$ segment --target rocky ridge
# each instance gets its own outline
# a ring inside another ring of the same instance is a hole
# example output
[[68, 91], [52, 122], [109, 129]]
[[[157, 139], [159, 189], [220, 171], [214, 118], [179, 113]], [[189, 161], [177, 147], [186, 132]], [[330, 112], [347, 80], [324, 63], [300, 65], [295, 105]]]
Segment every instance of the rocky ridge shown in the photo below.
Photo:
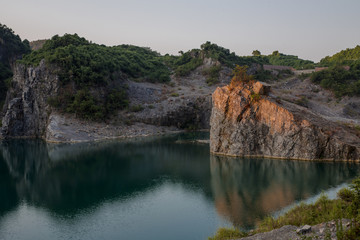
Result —
[[270, 86], [256, 81], [252, 81], [248, 83], [242, 83], [233, 88], [226, 86], [217, 88], [212, 97], [213, 106], [210, 123], [211, 127], [210, 136], [210, 149], [212, 153], [236, 156], [254, 156], [309, 160], [345, 160], [360, 161], [360, 140], [359, 133], [347, 126], [325, 119], [307, 108], [291, 102], [283, 100], [272, 94]]

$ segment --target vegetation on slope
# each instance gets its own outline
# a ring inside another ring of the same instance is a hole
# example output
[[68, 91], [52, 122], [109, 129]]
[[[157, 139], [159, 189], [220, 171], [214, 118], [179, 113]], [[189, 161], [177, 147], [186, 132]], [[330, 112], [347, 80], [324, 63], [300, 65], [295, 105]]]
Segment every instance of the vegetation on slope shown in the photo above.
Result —
[[[167, 67], [162, 62], [161, 56], [157, 53], [147, 48], [138, 47], [129, 45], [123, 45], [111, 47], [91, 43], [84, 38], [80, 37], [76, 34], [66, 34], [61, 37], [57, 35], [45, 42], [42, 48], [25, 56], [20, 62], [26, 65], [30, 65], [37, 66], [43, 58], [47, 64], [54, 64], [62, 69], [58, 72], [63, 88], [74, 82], [76, 88], [69, 91], [61, 91], [61, 93], [57, 98], [49, 99], [49, 103], [53, 106], [59, 109], [67, 112], [74, 113], [79, 117], [92, 120], [100, 120], [107, 117], [116, 110], [126, 108], [128, 103], [125, 86], [121, 82], [125, 76], [138, 81], [161, 82], [166, 82], [170, 80], [170, 73]], [[101, 94], [93, 89], [103, 89], [103, 93]]]
[[349, 96], [360, 96], [360, 62], [354, 62], [348, 71], [341, 66], [336, 65], [324, 70], [317, 72], [311, 73], [311, 79], [314, 83], [319, 84], [324, 88], [331, 90], [335, 93], [336, 97], [341, 97], [346, 95]]
[[288, 66], [297, 69], [312, 69], [315, 67], [314, 62], [313, 62], [309, 60], [304, 60], [297, 57], [299, 56], [290, 55], [286, 55], [277, 51], [275, 51], [270, 55], [266, 56], [262, 56], [269, 64], [274, 65]]
[[[202, 44], [200, 49], [193, 49], [189, 51], [184, 53], [180, 52], [181, 56], [173, 56], [165, 55], [166, 62], [174, 71], [177, 76], [187, 76], [192, 71], [203, 64], [204, 58], [211, 58], [212, 60], [230, 68], [233, 68], [237, 65], [244, 65], [261, 64], [265, 63], [262, 58], [254, 57], [243, 57], [237, 56], [234, 52], [230, 52], [230, 50], [217, 45], [212, 43], [208, 41], [207, 43]], [[215, 69], [209, 70], [214, 73], [210, 73], [211, 76], [215, 76], [215, 73], [219, 70], [214, 68]], [[210, 79], [209, 82], [214, 83], [214, 79]]]
[[[276, 219], [272, 217], [268, 217], [261, 222], [256, 230], [252, 234], [263, 232], [267, 232], [281, 227], [287, 225], [301, 226], [306, 224], [310, 225], [314, 225], [334, 220], [338, 221], [344, 218], [351, 219], [352, 223], [349, 229], [346, 232], [339, 227], [337, 234], [337, 239], [349, 239], [347, 240], [357, 239], [360, 234], [360, 178], [356, 178], [350, 187], [343, 189], [338, 192], [338, 198], [334, 200], [329, 200], [324, 194], [313, 204], [301, 204], [288, 212], [284, 215]], [[247, 233], [234, 229], [220, 228], [214, 237], [210, 237], [209, 240], [218, 240], [240, 238], [248, 235]]]
[[5, 25], [0, 24], [0, 108], [1, 110], [12, 75], [10, 64], [18, 58], [19, 58], [24, 54], [30, 52], [29, 42], [26, 40], [22, 41], [19, 36], [14, 33], [12, 29], [9, 28]]
[[[319, 64], [321, 66], [328, 66], [329, 68], [321, 71], [312, 73], [311, 75], [311, 79], [314, 83], [319, 84], [323, 87], [327, 89], [331, 90], [335, 93], [336, 97], [349, 96], [360, 96], [360, 46], [356, 46], [355, 48], [349, 49], [344, 50], [337, 53], [332, 56], [328, 56], [322, 59]], [[344, 66], [349, 66], [350, 68], [348, 71]]]
[[166, 82], [170, 80], [169, 75], [169, 71], [166, 66], [162, 63], [161, 56], [157, 53], [147, 48], [138, 47], [129, 45], [123, 45], [111, 47], [91, 43], [85, 39], [80, 37], [76, 34], [66, 34], [60, 38], [57, 34], [52, 39], [47, 41], [41, 49], [25, 56], [21, 62], [27, 65], [38, 65], [43, 58], [46, 62], [55, 64], [62, 69], [61, 76], [61, 81], [66, 82], [71, 80], [79, 84], [101, 84], [106, 82], [115, 78], [117, 74], [124, 73], [129, 77], [134, 79], [155, 82]]
[[320, 65], [322, 66], [326, 66], [345, 65], [351, 65], [355, 62], [359, 63], [360, 55], [360, 46], [358, 45], [354, 48], [348, 48], [337, 53], [332, 56], [327, 56], [324, 58], [320, 60]]

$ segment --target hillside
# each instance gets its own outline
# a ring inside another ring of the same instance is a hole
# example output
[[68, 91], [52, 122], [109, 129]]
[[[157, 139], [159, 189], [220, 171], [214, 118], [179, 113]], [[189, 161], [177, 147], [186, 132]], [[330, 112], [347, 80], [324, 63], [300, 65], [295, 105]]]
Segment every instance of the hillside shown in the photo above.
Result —
[[360, 46], [358, 45], [354, 48], [348, 48], [337, 53], [331, 56], [327, 56], [324, 58], [320, 60], [319, 64], [322, 66], [326, 66], [343, 65], [348, 65], [359, 64], [360, 56]]
[[300, 59], [298, 56], [291, 55], [287, 55], [282, 53], [277, 52], [279, 51], [274, 51], [271, 55], [263, 56], [263, 57], [269, 64], [274, 65], [289, 66], [299, 70], [304, 69], [313, 69], [315, 65], [313, 61]]
[[[110, 47], [91, 43], [87, 40], [76, 35], [65, 34], [64, 36], [60, 37], [56, 35], [50, 40], [46, 41], [42, 48], [27, 55], [19, 62], [28, 66], [38, 66], [43, 58], [46, 64], [52, 64], [60, 68], [59, 74], [61, 85], [59, 95], [49, 100], [52, 106], [62, 111], [70, 113], [74, 113], [79, 117], [86, 119], [101, 120], [110, 115], [113, 111], [127, 107], [128, 103], [124, 84], [124, 79], [130, 78], [137, 81], [162, 82], [168, 82], [170, 73], [168, 69], [162, 62], [159, 54], [147, 48], [125, 45]], [[103, 91], [92, 91], [96, 88]]]
[[319, 64], [320, 66], [324, 66], [329, 67], [321, 71], [312, 73], [311, 78], [312, 82], [320, 85], [324, 88], [333, 91], [338, 98], [345, 96], [360, 96], [360, 46], [354, 47], [356, 48], [343, 50], [337, 53], [330, 57], [328, 56], [322, 59]]
[[[313, 67], [313, 62], [300, 59], [296, 56], [287, 55], [274, 51], [272, 55], [264, 56], [259, 53], [252, 56], [238, 56], [230, 50], [210, 42], [203, 43], [200, 48], [182, 52], [178, 55], [162, 55], [148, 48], [129, 45], [108, 46], [96, 44], [76, 34], [66, 34], [62, 36], [57, 35], [46, 41], [41, 40], [31, 45], [37, 47], [14, 64], [14, 76], [9, 78], [11, 85], [6, 102], [7, 109], [4, 113], [2, 132], [3, 136], [41, 137], [51, 141], [84, 141], [129, 136], [139, 136], [159, 133], [181, 129], [209, 129], [211, 106], [211, 95], [217, 87], [229, 84], [235, 66], [248, 66], [247, 73], [253, 75], [255, 79], [267, 81], [273, 85], [301, 81], [290, 71], [264, 71], [261, 65], [272, 64], [303, 68]], [[359, 111], [348, 101], [345, 106], [348, 114]], [[302, 103], [303, 99], [296, 96], [292, 101]], [[307, 80], [298, 85], [306, 89]], [[328, 89], [320, 80], [313, 81]], [[281, 90], [278, 95], [288, 99]], [[311, 96], [306, 95], [310, 100]]]

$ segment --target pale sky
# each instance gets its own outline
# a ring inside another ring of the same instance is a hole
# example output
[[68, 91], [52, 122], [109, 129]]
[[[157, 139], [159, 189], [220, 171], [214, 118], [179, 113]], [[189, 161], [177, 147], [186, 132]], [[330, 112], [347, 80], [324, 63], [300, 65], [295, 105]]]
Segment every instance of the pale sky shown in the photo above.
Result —
[[240, 56], [249, 55], [256, 49], [260, 50], [262, 54], [269, 54], [275, 50], [315, 61], [344, 49], [360, 45], [360, 0], [255, 0], [133, 0], [129, 1], [119, 0], [55, 0], [0, 0], [0, 23], [4, 24], [11, 28], [23, 39], [33, 40], [49, 38], [56, 34], [76, 33], [96, 43], [110, 45], [129, 44], [148, 47], [163, 54], [167, 53], [176, 54], [181, 50], [185, 51], [195, 48], [199, 48], [202, 43], [210, 41], [233, 51]]

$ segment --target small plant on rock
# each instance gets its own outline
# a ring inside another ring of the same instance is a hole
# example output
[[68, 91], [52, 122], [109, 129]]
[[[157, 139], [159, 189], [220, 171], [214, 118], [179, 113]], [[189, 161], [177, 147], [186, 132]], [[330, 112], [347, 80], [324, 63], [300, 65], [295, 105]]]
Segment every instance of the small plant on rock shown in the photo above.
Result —
[[247, 72], [248, 66], [242, 66], [236, 65], [235, 69], [233, 71], [233, 75], [234, 75], [232, 79], [231, 80], [230, 85], [230, 89], [232, 89], [238, 86], [243, 83], [247, 83], [254, 79], [252, 75], [248, 75]]

